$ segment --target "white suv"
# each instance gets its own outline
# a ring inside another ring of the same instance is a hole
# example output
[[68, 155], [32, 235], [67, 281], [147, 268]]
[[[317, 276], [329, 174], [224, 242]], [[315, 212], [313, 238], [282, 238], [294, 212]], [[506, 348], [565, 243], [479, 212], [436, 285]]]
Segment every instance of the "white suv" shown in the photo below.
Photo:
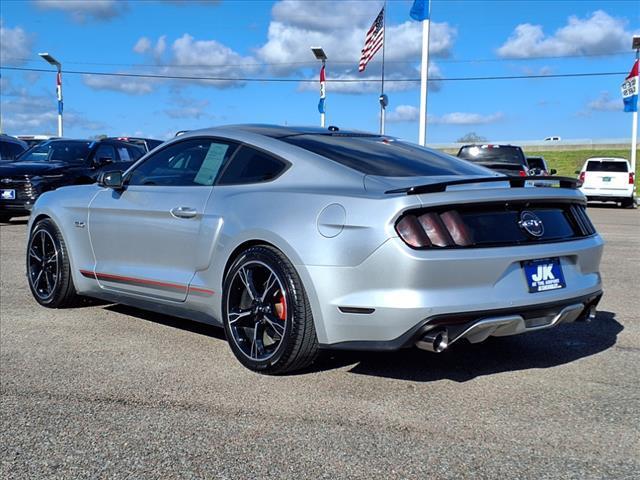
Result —
[[616, 158], [594, 157], [586, 160], [582, 168], [579, 172], [579, 178], [582, 183], [581, 190], [588, 200], [621, 202], [623, 207], [632, 207], [634, 204], [634, 172], [631, 171], [628, 160], [621, 158]]

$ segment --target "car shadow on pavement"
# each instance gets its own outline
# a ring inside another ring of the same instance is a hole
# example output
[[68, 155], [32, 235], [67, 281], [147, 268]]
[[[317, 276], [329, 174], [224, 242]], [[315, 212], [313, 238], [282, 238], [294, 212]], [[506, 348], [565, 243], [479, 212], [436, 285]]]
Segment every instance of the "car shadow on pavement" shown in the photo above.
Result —
[[197, 322], [168, 315], [140, 309], [119, 304], [110, 304], [104, 309], [111, 311], [130, 316], [143, 320], [160, 324], [198, 334], [226, 341], [225, 333], [223, 328], [203, 323]]
[[389, 353], [337, 352], [318, 364], [314, 370], [327, 370], [351, 364], [355, 364], [349, 371], [354, 374], [367, 375], [422, 382], [445, 380], [464, 382], [483, 376], [504, 372], [531, 369], [551, 368], [602, 352], [613, 346], [623, 327], [615, 318], [615, 312], [600, 311], [594, 321], [587, 323], [576, 323], [560, 326], [553, 329], [502, 338], [491, 337], [483, 343], [473, 344], [463, 341], [455, 344], [443, 353], [438, 354], [421, 351], [415, 348]]

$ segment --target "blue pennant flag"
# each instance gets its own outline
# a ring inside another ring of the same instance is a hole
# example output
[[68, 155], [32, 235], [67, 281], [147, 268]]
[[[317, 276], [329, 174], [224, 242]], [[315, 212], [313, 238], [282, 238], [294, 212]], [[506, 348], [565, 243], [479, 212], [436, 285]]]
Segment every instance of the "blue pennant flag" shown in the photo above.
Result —
[[320, 98], [318, 105], [318, 109], [319, 113], [325, 113], [325, 98]]
[[420, 21], [429, 19], [429, 14], [430, 0], [414, 0], [413, 6], [410, 11], [410, 17], [415, 20]]

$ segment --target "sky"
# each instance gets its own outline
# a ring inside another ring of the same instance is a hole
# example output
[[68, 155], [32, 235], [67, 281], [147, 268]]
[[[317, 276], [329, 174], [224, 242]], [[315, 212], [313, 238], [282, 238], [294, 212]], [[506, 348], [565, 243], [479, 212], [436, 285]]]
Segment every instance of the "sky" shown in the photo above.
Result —
[[[382, 54], [381, 50], [361, 74], [357, 68], [366, 33], [384, 3], [380, 0], [354, 1], [284, 0], [280, 1], [226, 0], [3, 0], [0, 4], [0, 103], [3, 131], [10, 134], [55, 134], [56, 124], [55, 70], [37, 55], [47, 51], [62, 63], [65, 127], [66, 137], [85, 138], [103, 134], [171, 138], [175, 132], [226, 124], [257, 123], [318, 126], [319, 66], [309, 47], [322, 45], [327, 55], [327, 125], [378, 132]], [[632, 34], [640, 34], [640, 1], [505, 1], [431, 0], [431, 20], [427, 143], [449, 143], [472, 131], [490, 140], [540, 140], [550, 135], [567, 139], [628, 138], [631, 130], [631, 114], [623, 113], [620, 86], [633, 64]], [[408, 16], [413, 0], [389, 0], [386, 9], [385, 50], [385, 92], [388, 98], [386, 133], [413, 141], [418, 141], [420, 63], [422, 26]], [[543, 78], [460, 80], [453, 79], [533, 75]], [[614, 75], [555, 78], [553, 74], [618, 73]], [[169, 79], [156, 76], [188, 77], [192, 79]], [[135, 75], [110, 76], [96, 73]]]

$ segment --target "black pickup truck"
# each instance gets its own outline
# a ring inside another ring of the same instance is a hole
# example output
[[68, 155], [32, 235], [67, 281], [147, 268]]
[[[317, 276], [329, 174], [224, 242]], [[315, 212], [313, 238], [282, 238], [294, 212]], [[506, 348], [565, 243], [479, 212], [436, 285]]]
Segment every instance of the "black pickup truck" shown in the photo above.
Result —
[[460, 158], [488, 168], [495, 171], [511, 176], [525, 176], [529, 174], [529, 168], [527, 160], [521, 147], [510, 145], [482, 144], [475, 144], [462, 146], [457, 155]]
[[147, 152], [142, 146], [127, 142], [111, 139], [98, 141], [84, 140], [56, 139], [44, 142], [32, 148], [13, 161], [0, 163], [0, 222], [6, 222], [17, 216], [28, 215], [38, 196], [49, 190], [69, 185], [94, 183], [102, 170], [106, 167], [124, 171], [135, 161]]

